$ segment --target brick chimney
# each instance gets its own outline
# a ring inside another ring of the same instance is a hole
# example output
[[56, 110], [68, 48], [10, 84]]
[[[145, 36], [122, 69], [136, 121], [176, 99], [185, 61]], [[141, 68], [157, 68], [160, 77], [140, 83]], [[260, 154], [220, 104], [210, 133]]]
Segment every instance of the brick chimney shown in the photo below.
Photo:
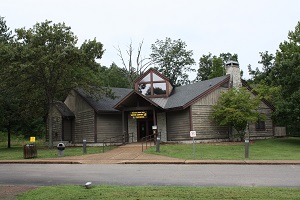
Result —
[[229, 61], [225, 64], [226, 68], [226, 75], [230, 74], [230, 87], [233, 87], [237, 88], [242, 86], [240, 72], [239, 63], [236, 61]]

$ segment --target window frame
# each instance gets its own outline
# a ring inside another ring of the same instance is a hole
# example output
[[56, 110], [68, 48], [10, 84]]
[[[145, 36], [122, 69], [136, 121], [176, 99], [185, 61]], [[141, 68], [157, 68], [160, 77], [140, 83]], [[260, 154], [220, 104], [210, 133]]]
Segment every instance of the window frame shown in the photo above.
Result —
[[[168, 81], [161, 77], [153, 71], [151, 71], [141, 79], [141, 81], [137, 82], [136, 85], [136, 90], [142, 94], [148, 97], [153, 98], [157, 97], [157, 98], [161, 97], [165, 97], [169, 96], [169, 88]], [[154, 94], [154, 89], [153, 85], [156, 83], [164, 83], [165, 85], [165, 90], [166, 90], [165, 94]], [[146, 95], [142, 93], [139, 89], [140, 84], [150, 84], [151, 92], [151, 94], [150, 95]], [[154, 74], [162, 79], [163, 80], [154, 81], [153, 78], [153, 74]], [[143, 78], [147, 76], [150, 75], [150, 81], [143, 81], [142, 82]]]
[[255, 130], [258, 131], [266, 131], [266, 126], [265, 121], [260, 120], [257, 120], [256, 124], [255, 122]]

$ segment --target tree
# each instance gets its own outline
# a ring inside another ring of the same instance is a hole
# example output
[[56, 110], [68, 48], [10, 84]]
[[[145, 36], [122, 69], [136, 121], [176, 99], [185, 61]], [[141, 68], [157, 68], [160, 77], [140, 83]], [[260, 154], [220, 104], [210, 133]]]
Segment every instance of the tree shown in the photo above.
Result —
[[97, 90], [97, 94], [109, 94], [110, 90], [102, 87], [102, 83], [100, 79], [100, 73], [99, 65], [95, 60], [101, 58], [104, 52], [102, 44], [95, 39], [86, 41], [82, 44], [80, 48], [76, 47], [77, 42], [77, 38], [68, 26], [63, 23], [56, 24], [46, 20], [45, 22], [37, 23], [31, 28], [27, 30], [24, 28], [16, 29], [16, 37], [14, 38], [13, 45], [0, 49], [2, 61], [7, 63], [3, 69], [1, 76], [8, 86], [7, 90], [13, 87], [21, 88], [23, 102], [28, 102], [24, 106], [31, 115], [39, 117], [48, 116], [49, 138], [49, 147], [52, 147], [52, 118], [50, 109], [52, 109], [53, 105], [56, 100], [63, 100], [71, 89], [80, 87], [89, 92]]
[[193, 54], [192, 50], [186, 50], [186, 43], [179, 39], [177, 40], [171, 40], [170, 38], [166, 38], [165, 41], [161, 40], [157, 40], [155, 43], [151, 45], [152, 52], [150, 55], [153, 63], [159, 65], [156, 68], [158, 71], [168, 78], [172, 86], [177, 86], [189, 83], [190, 82], [188, 78], [188, 72], [196, 71], [190, 66], [196, 63], [193, 58], [192, 59]]
[[266, 84], [271, 85], [271, 79], [270, 75], [273, 67], [275, 58], [273, 54], [269, 54], [268, 50], [264, 52], [259, 52], [261, 59], [261, 60], [257, 62], [262, 65], [262, 70], [259, 70], [258, 66], [254, 71], [251, 67], [251, 65], [248, 65], [248, 71], [250, 76], [252, 76], [252, 77], [249, 81], [249, 83], [254, 83], [256, 84], [261, 82], [262, 80], [266, 82]]
[[230, 127], [234, 127], [237, 132], [237, 137], [244, 139], [245, 134], [248, 122], [255, 122], [260, 119], [263, 120], [264, 116], [257, 111], [261, 100], [257, 97], [251, 97], [251, 93], [245, 88], [231, 88], [226, 92], [222, 93], [216, 105], [213, 106], [213, 110], [212, 117], [219, 125], [229, 125]]
[[129, 84], [128, 77], [128, 70], [127, 72], [124, 68], [120, 68], [114, 63], [113, 62], [109, 68], [105, 67], [101, 67], [101, 78], [103, 81], [104, 86], [110, 87], [127, 88], [131, 88], [132, 86], [130, 82]]
[[225, 75], [225, 63], [231, 60], [236, 61], [238, 61], [238, 57], [237, 54], [233, 54], [233, 55], [229, 53], [222, 53], [217, 57], [215, 54], [213, 57], [211, 53], [207, 54], [209, 55], [202, 55], [202, 56], [199, 60], [199, 67], [197, 71], [197, 76], [195, 80], [196, 81], [201, 81], [206, 80], [217, 77]]
[[276, 53], [275, 63], [270, 73], [270, 76], [272, 80], [272, 85], [276, 86], [280, 86], [280, 101], [277, 102], [275, 116], [278, 124], [287, 126], [290, 132], [299, 134], [300, 128], [300, 21], [298, 21], [294, 31], [289, 31], [288, 36], [288, 41], [280, 42], [279, 48]]
[[197, 76], [195, 80], [195, 81], [199, 81], [208, 80], [210, 75], [211, 75], [212, 71], [213, 61], [212, 54], [210, 53], [207, 55], [203, 55], [199, 60], [199, 67], [197, 71]]
[[134, 50], [132, 46], [132, 41], [129, 45], [128, 50], [126, 50], [126, 52], [128, 56], [128, 64], [126, 64], [125, 59], [120, 48], [121, 47], [116, 48], [118, 52], [118, 54], [122, 62], [123, 68], [124, 73], [125, 71], [125, 78], [126, 76], [129, 84], [130, 84], [131, 88], [134, 88], [134, 83], [137, 78], [148, 68], [151, 63], [151, 62], [150, 58], [142, 58], [141, 55], [143, 40], [139, 45], [137, 52], [136, 61], [134, 65], [133, 62], [133, 56]]
[[0, 44], [6, 43], [10, 42], [9, 41], [12, 37], [12, 32], [6, 24], [6, 22], [3, 16], [2, 18], [0, 15]]
[[259, 94], [261, 98], [263, 98], [274, 104], [278, 101], [279, 95], [281, 88], [280, 86], [276, 86], [272, 84], [272, 80], [271, 73], [275, 63], [275, 56], [267, 51], [263, 52], [258, 53], [260, 54], [261, 60], [257, 62], [262, 65], [262, 69], [260, 70], [257, 66], [255, 70], [251, 69], [251, 65], [248, 65], [248, 70], [249, 74], [252, 78], [248, 80], [248, 84], [253, 88], [253, 90]]
[[[7, 147], [10, 148], [11, 146], [10, 140], [11, 136], [11, 131], [15, 125], [16, 125], [18, 120], [17, 115], [18, 106], [19, 102], [19, 99], [12, 96], [8, 93], [3, 90], [7, 87], [6, 82], [2, 81], [0, 83], [0, 128], [2, 127], [6, 129], [7, 131], [8, 136], [8, 140]], [[6, 24], [6, 22], [3, 17], [0, 16], [0, 49], [4, 49], [6, 47], [10, 45], [10, 41], [12, 38], [12, 33], [9, 29]], [[0, 61], [0, 66], [3, 67], [6, 63], [1, 60]]]

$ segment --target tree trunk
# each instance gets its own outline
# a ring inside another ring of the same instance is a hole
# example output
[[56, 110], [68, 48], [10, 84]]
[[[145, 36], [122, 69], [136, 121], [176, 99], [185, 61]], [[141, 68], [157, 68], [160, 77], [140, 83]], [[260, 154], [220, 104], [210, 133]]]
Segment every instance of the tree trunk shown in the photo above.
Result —
[[48, 138], [49, 136], [48, 143], [48, 147], [51, 148], [53, 147], [53, 126], [52, 128], [53, 123], [53, 119], [52, 114], [53, 107], [51, 104], [48, 116]]

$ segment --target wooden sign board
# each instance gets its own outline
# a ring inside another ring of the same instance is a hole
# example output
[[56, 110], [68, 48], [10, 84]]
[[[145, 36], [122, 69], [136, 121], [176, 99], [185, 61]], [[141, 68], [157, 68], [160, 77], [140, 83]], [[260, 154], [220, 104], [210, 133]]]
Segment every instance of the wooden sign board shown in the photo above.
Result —
[[194, 137], [192, 138], [196, 137], [196, 131], [190, 131], [190, 137]]
[[141, 112], [131, 112], [130, 115], [132, 117], [135, 119], [140, 119], [147, 118], [147, 112], [143, 111], [139, 111]]

